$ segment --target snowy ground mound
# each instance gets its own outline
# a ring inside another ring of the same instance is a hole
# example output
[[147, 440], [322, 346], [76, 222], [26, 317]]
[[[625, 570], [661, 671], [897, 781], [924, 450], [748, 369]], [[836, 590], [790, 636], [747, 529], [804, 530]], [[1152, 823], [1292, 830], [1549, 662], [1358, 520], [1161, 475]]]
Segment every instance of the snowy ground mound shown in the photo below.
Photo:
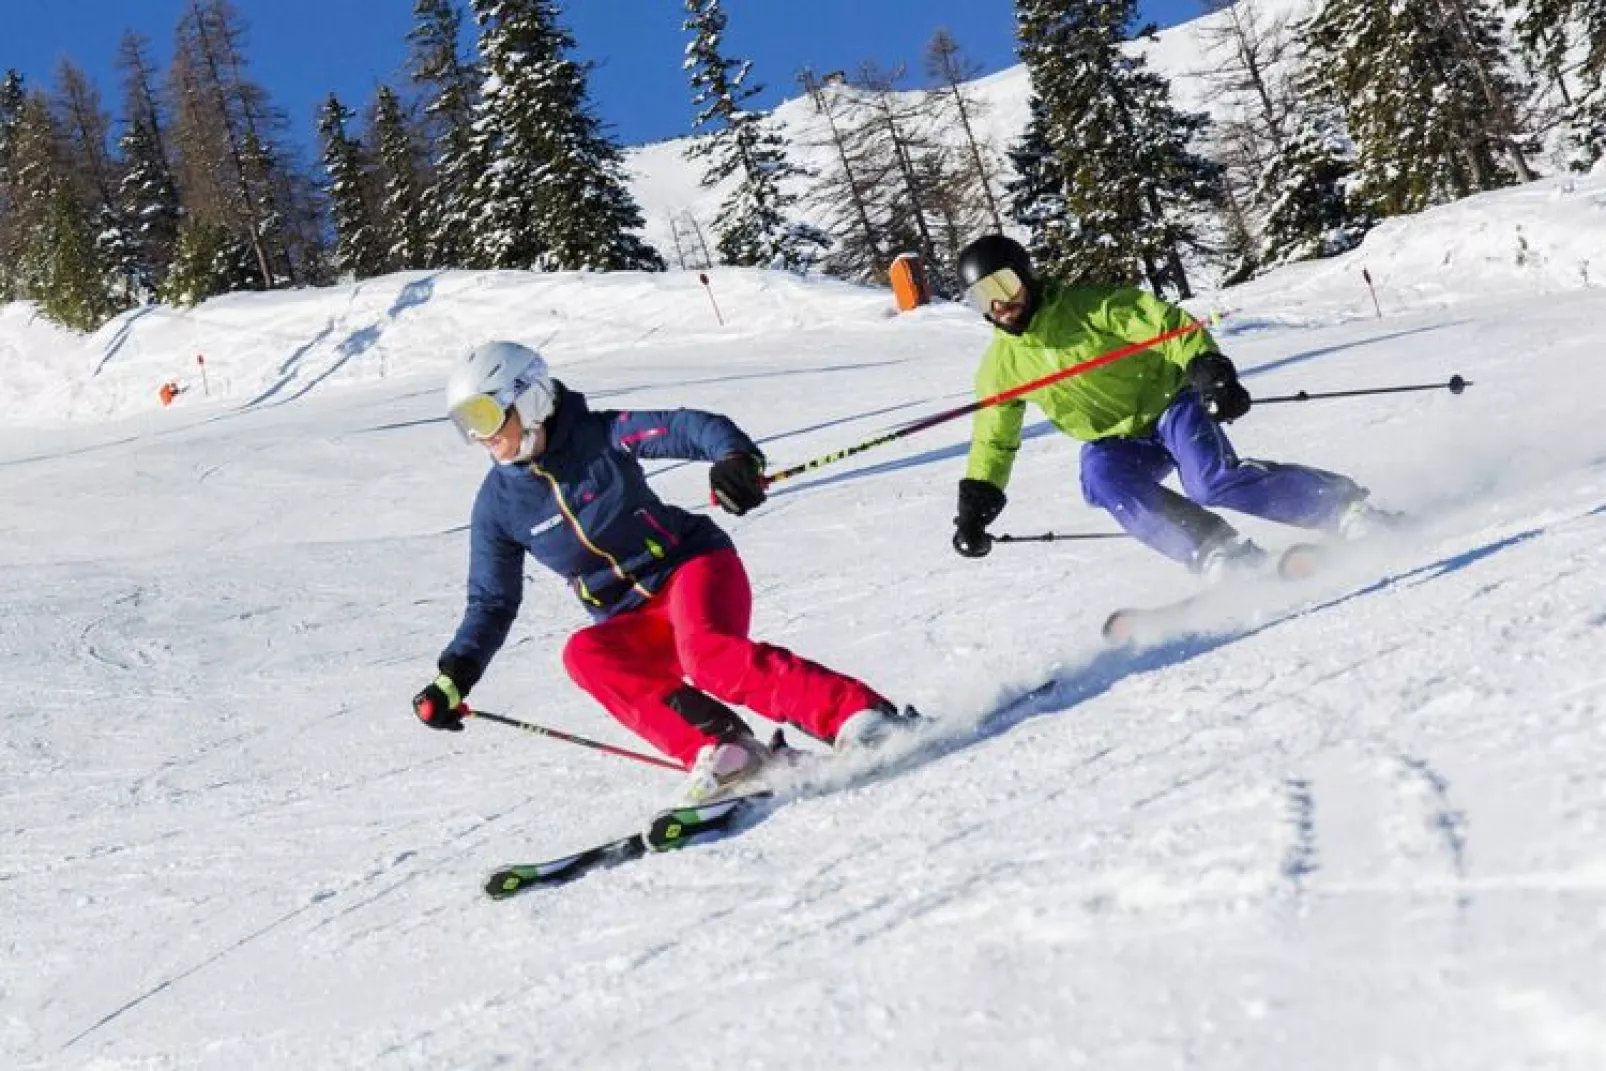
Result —
[[[20, 306], [0, 310], [0, 680], [0, 1064], [8, 1068], [558, 1067], [1193, 1067], [1238, 1071], [1606, 1067], [1606, 423], [1591, 383], [1606, 295], [1595, 285], [1602, 177], [1490, 195], [1382, 229], [1350, 258], [1291, 270], [1199, 304], [1233, 310], [1220, 334], [1256, 395], [1472, 379], [1473, 388], [1258, 407], [1230, 430], [1242, 453], [1342, 469], [1420, 526], [1249, 618], [1138, 653], [1104, 649], [1096, 632], [1108, 610], [1190, 591], [1189, 577], [1128, 540], [1002, 545], [983, 561], [961, 561], [947, 544], [968, 427], [949, 423], [788, 483], [756, 514], [727, 519], [757, 590], [756, 634], [857, 675], [940, 720], [945, 750], [899, 775], [790, 806], [742, 836], [498, 905], [479, 894], [485, 872], [624, 833], [676, 786], [665, 772], [480, 722], [459, 735], [420, 730], [407, 707], [462, 610], [468, 507], [486, 460], [448, 430], [438, 405], [444, 363], [470, 341], [498, 333], [544, 345], [566, 380], [604, 407], [691, 406], [731, 413], [781, 466], [824, 455], [965, 399], [986, 330], [954, 307], [892, 318], [885, 293], [755, 273], [712, 272], [723, 327], [695, 275], [590, 278], [450, 273], [132, 313], [86, 341], [45, 329]], [[560, 582], [531, 572], [522, 619], [475, 697], [485, 708], [640, 748], [565, 678], [558, 650], [586, 618]], [[1032, 415], [998, 533], [1109, 531], [1077, 494], [1076, 452]], [[651, 478], [666, 500], [706, 509], [706, 466], [661, 464]], [[206, 354], [211, 390], [156, 407], [163, 378], [196, 386], [195, 353]], [[1366, 265], [1380, 285], [1381, 320], [1354, 275]], [[1246, 520], [1269, 546], [1300, 535]]]
[[694, 346], [702, 340], [733, 340], [884, 320], [894, 313], [885, 292], [821, 279], [805, 280], [783, 273], [723, 268], [705, 286], [696, 272], [610, 274], [446, 271], [400, 273], [342, 286], [267, 294], [232, 293], [186, 309], [152, 305], [123, 314], [86, 339], [51, 327], [24, 305], [6, 306], [0, 324], [0, 398], [11, 413], [45, 424], [94, 420], [158, 408], [158, 388], [171, 379], [190, 392], [184, 404], [211, 402], [246, 409], [284, 404], [321, 387], [424, 373], [438, 377], [463, 348], [485, 338], [508, 338], [538, 346], [559, 369], [598, 353], [648, 346]]

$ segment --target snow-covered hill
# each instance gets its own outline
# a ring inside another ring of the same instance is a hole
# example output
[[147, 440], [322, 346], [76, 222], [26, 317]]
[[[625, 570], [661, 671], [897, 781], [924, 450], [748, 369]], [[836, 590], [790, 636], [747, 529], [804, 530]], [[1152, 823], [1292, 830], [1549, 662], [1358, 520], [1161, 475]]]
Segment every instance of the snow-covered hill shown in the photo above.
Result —
[[[486, 461], [441, 419], [441, 373], [453, 353], [493, 333], [543, 344], [565, 379], [608, 407], [690, 405], [731, 413], [787, 466], [966, 399], [985, 328], [954, 306], [895, 318], [883, 292], [759, 273], [712, 272], [713, 304], [694, 274], [595, 277], [449, 273], [131, 313], [85, 341], [55, 332], [15, 305], [0, 312], [0, 891], [0, 1066], [23, 1068], [675, 1067], [1534, 1068], [1606, 1067], [1606, 425], [1592, 376], [1606, 304], [1606, 176], [1493, 194], [1382, 227], [1355, 253], [1200, 300], [1229, 312], [1219, 335], [1258, 395], [1470, 378], [1472, 389], [1260, 407], [1231, 430], [1243, 453], [1337, 467], [1423, 520], [1412, 536], [1288, 595], [1286, 614], [1136, 654], [1103, 649], [1096, 628], [1112, 606], [1173, 598], [1193, 581], [1129, 541], [1001, 546], [982, 562], [961, 561], [947, 545], [967, 427], [950, 423], [800, 479], [730, 529], [756, 582], [758, 634], [850, 671], [939, 718], [944, 752], [904, 774], [791, 806], [741, 837], [497, 905], [478, 893], [489, 867], [564, 851], [628, 829], [677, 783], [660, 771], [483, 723], [455, 736], [420, 730], [407, 707], [461, 611], [467, 506]], [[475, 697], [489, 709], [638, 747], [564, 677], [557, 650], [584, 616], [555, 579], [531, 574], [523, 620]], [[998, 532], [1109, 531], [1079, 500], [1074, 446], [1033, 424]], [[706, 500], [705, 467], [664, 465], [653, 478], [661, 495], [691, 507]], [[168, 377], [191, 388], [163, 410], [154, 391]], [[1271, 545], [1294, 534], [1247, 523]]]
[[[700, 228], [706, 242], [713, 243], [712, 224], [730, 187], [726, 184], [707, 191], [701, 187], [703, 163], [688, 163], [683, 155], [690, 141], [681, 138], [630, 150], [627, 154], [632, 190], [643, 210], [646, 223], [644, 234], [672, 266], [703, 264], [695, 228]], [[1214, 37], [1230, 16], [1219, 11], [1159, 32], [1153, 40], [1141, 39], [1128, 46], [1132, 53], [1143, 55], [1152, 70], [1169, 79], [1177, 106], [1223, 118], [1234, 106], [1210, 88], [1208, 76], [1223, 67], [1223, 47]], [[973, 118], [977, 137], [997, 151], [999, 165], [1009, 172], [1004, 152], [1026, 129], [1031, 88], [1025, 67], [1018, 65], [971, 82], [970, 91], [980, 110]], [[829, 174], [837, 167], [826, 124], [808, 97], [791, 98], [775, 109], [774, 118], [794, 163], [818, 174]], [[1302, 18], [1312, 10], [1314, 0], [1255, 0], [1260, 25]], [[806, 218], [821, 223], [820, 206], [805, 199], [796, 208]], [[807, 180], [792, 188], [800, 197], [808, 192]], [[758, 71], [759, 76], [776, 82], [777, 73]], [[958, 139], [958, 130], [936, 132]]]
[[[697, 271], [661, 275], [495, 272], [403, 273], [320, 290], [228, 295], [189, 310], [154, 305], [126, 313], [86, 338], [55, 328], [21, 303], [0, 308], [0, 405], [17, 427], [77, 424], [159, 409], [158, 389], [171, 379], [187, 389], [179, 410], [216, 406], [251, 411], [272, 408], [328, 388], [440, 372], [468, 337], [506, 336], [540, 346], [560, 368], [621, 350], [700, 349], [746, 340], [752, 360], [768, 360], [774, 339], [831, 332], [848, 326], [897, 334], [906, 323], [974, 326], [957, 307], [930, 307], [896, 325], [887, 291], [777, 273], [721, 268], [702, 282]], [[1560, 176], [1476, 197], [1382, 224], [1346, 256], [1292, 266], [1260, 281], [1192, 301], [1195, 311], [1236, 310], [1230, 330], [1247, 331], [1253, 322], [1311, 325], [1359, 317], [1452, 307], [1517, 294], [1568, 296], [1606, 284], [1606, 176]], [[1378, 298], [1375, 308], [1363, 272], [1370, 275]]]

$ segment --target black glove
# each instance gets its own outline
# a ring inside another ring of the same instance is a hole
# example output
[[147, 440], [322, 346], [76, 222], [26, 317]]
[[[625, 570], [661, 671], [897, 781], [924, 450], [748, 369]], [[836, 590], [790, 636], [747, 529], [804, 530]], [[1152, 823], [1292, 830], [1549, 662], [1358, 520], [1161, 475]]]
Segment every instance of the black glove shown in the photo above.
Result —
[[1002, 511], [1006, 503], [1005, 494], [994, 485], [985, 481], [966, 478], [959, 482], [957, 514], [954, 520], [956, 530], [952, 541], [955, 550], [963, 556], [973, 558], [985, 556], [992, 548], [993, 538], [984, 530]]
[[464, 728], [462, 719], [464, 711], [461, 694], [457, 685], [449, 675], [441, 672], [432, 682], [414, 696], [412, 703], [415, 714], [428, 727], [439, 730], [460, 731]]
[[709, 475], [712, 494], [719, 505], [729, 513], [740, 516], [762, 504], [767, 496], [763, 477], [764, 459], [752, 454], [739, 453], [726, 456], [713, 464]]
[[1187, 374], [1207, 413], [1218, 422], [1230, 422], [1246, 414], [1251, 406], [1251, 397], [1239, 381], [1235, 367], [1229, 359], [1218, 353], [1207, 353], [1194, 359], [1187, 368]]

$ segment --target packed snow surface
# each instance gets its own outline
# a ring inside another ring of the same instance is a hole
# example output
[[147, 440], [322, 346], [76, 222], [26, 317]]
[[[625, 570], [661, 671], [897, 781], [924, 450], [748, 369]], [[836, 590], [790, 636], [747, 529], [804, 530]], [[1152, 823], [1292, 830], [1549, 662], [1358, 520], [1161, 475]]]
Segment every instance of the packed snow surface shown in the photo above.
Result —
[[[1599, 330], [1606, 317], [1606, 177], [1542, 182], [1385, 225], [1357, 252], [1195, 301], [1257, 396], [1471, 380], [1472, 388], [1260, 406], [1230, 429], [1242, 453], [1344, 470], [1418, 526], [1208, 633], [1136, 652], [1104, 649], [1097, 629], [1113, 607], [1161, 602], [1195, 589], [1187, 573], [1128, 540], [1002, 545], [980, 562], [959, 559], [948, 544], [969, 425], [949, 423], [784, 484], [755, 515], [726, 519], [755, 581], [756, 634], [854, 674], [931, 715], [940, 744], [910, 769], [788, 806], [741, 836], [495, 904], [479, 888], [493, 866], [555, 855], [629, 830], [676, 790], [674, 774], [484, 722], [458, 735], [425, 731], [408, 708], [462, 611], [468, 507], [487, 458], [457, 440], [440, 412], [444, 369], [472, 342], [502, 335], [542, 346], [561, 378], [605, 408], [698, 407], [731, 414], [784, 468], [964, 401], [987, 330], [953, 305], [895, 317], [885, 292], [751, 271], [611, 276], [445, 273], [132, 312], [86, 340], [53, 331], [21, 305], [0, 311], [0, 891], [0, 1064], [8, 1068], [565, 1067], [742, 1068], [1598, 1068], [1606, 1065], [1606, 431]], [[473, 698], [489, 709], [639, 749], [562, 671], [559, 646], [586, 619], [557, 579], [531, 571], [522, 621]], [[1080, 502], [1075, 446], [1033, 416], [997, 532], [1109, 532], [1110, 520]], [[706, 466], [657, 462], [653, 484], [668, 501], [706, 509]], [[1248, 519], [1244, 529], [1274, 547], [1301, 536]], [[155, 396], [169, 378], [186, 389], [168, 409]]]

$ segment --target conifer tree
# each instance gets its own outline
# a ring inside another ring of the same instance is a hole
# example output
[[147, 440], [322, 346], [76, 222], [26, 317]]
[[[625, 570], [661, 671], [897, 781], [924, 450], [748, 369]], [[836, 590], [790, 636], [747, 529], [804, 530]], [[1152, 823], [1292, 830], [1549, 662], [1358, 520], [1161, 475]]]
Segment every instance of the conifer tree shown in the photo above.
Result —
[[346, 124], [355, 114], [331, 92], [320, 112], [318, 128], [323, 142], [323, 166], [328, 177], [327, 194], [332, 212], [336, 240], [333, 252], [333, 267], [336, 272], [360, 280], [380, 273], [384, 267], [385, 251], [369, 200], [367, 166], [362, 145], [348, 133]]
[[91, 332], [117, 311], [105, 284], [107, 274], [90, 216], [71, 182], [61, 181], [51, 192], [42, 228], [34, 235], [28, 256], [38, 302], [45, 315], [56, 322], [78, 331]]
[[122, 269], [134, 283], [136, 300], [151, 300], [169, 268], [182, 212], [178, 190], [165, 147], [165, 113], [155, 89], [155, 72], [148, 58], [148, 43], [137, 34], [125, 33], [119, 46], [118, 65], [124, 77], [124, 132], [117, 142], [123, 170], [115, 198], [119, 216], [125, 222], [126, 244]]
[[[903, 77], [901, 68], [886, 72], [870, 62], [862, 63], [857, 79], [846, 89], [856, 121], [853, 133], [866, 197], [890, 253], [917, 252], [927, 266], [929, 277], [941, 279], [945, 270], [933, 235], [935, 186], [942, 181], [940, 147], [921, 124], [922, 115], [912, 95], [900, 94], [897, 83]], [[878, 278], [891, 266], [878, 264]]]
[[[977, 123], [986, 116], [988, 106], [970, 86], [982, 69], [964, 56], [956, 40], [946, 28], [939, 28], [927, 43], [926, 70], [933, 83], [934, 122], [945, 129], [957, 125], [962, 146], [959, 163], [944, 174], [958, 173], [964, 188], [944, 193], [944, 199], [954, 198], [958, 204], [968, 200], [976, 201], [975, 214], [985, 213], [985, 222], [994, 233], [1004, 230], [1002, 208], [998, 195], [1003, 170], [996, 158], [996, 149], [980, 132]], [[969, 230], [977, 229], [977, 221], [960, 219], [959, 224]]]
[[808, 193], [809, 200], [818, 207], [826, 221], [833, 244], [822, 266], [828, 273], [843, 278], [863, 281], [885, 278], [890, 258], [889, 248], [897, 242], [884, 234], [872, 198], [874, 183], [873, 164], [866, 149], [866, 140], [852, 117], [852, 98], [839, 75], [822, 79], [805, 67], [799, 74], [799, 81], [825, 124], [826, 136], [817, 146], [828, 151], [833, 162], [816, 181]]
[[130, 296], [137, 304], [152, 300], [171, 261], [180, 215], [179, 194], [160, 151], [158, 135], [142, 120], [134, 120], [117, 142], [122, 161], [122, 176], [115, 195], [117, 214], [123, 225], [119, 228], [118, 269], [130, 286]]
[[1048, 136], [1048, 120], [1043, 99], [1034, 93], [1028, 100], [1028, 123], [1022, 134], [1007, 150], [1015, 176], [1005, 184], [1004, 195], [1010, 219], [1028, 233], [1028, 249], [1035, 264], [1046, 264], [1057, 255], [1053, 252], [1069, 240], [1075, 224], [1068, 211], [1064, 194], [1065, 181], [1060, 169], [1059, 158]]
[[320, 213], [311, 181], [295, 164], [295, 155], [283, 141], [287, 122], [263, 88], [246, 76], [245, 25], [229, 0], [191, 0], [177, 31], [173, 65], [169, 76], [175, 121], [175, 167], [187, 211], [209, 224], [229, 230], [250, 248], [257, 263], [259, 287], [267, 288], [290, 283], [314, 281], [322, 256], [316, 226]]
[[91, 216], [81, 198], [69, 141], [53, 115], [49, 100], [36, 92], [23, 99], [12, 128], [9, 159], [10, 218], [15, 221], [14, 246], [6, 252], [17, 257], [9, 286], [14, 297], [33, 300], [48, 318], [76, 330], [91, 331], [113, 312], [105, 285], [105, 271], [97, 250]]
[[399, 97], [389, 86], [382, 86], [377, 92], [373, 109], [371, 158], [376, 161], [374, 195], [376, 207], [374, 224], [381, 238], [386, 272], [427, 267], [428, 236], [425, 191], [428, 165]]
[[139, 300], [140, 285], [131, 252], [132, 241], [118, 208], [116, 193], [120, 183], [120, 164], [107, 153], [111, 120], [102, 105], [99, 91], [82, 70], [65, 57], [58, 65], [52, 103], [67, 162], [66, 170], [74, 185], [71, 203], [59, 199], [52, 216], [59, 227], [90, 227], [96, 249], [95, 262], [104, 266], [106, 274], [101, 284], [105, 300], [91, 303], [92, 307], [111, 306], [126, 308]]
[[454, 0], [415, 0], [415, 28], [408, 34], [412, 44], [410, 71], [412, 81], [425, 89], [423, 134], [429, 165], [423, 197], [425, 212], [421, 221], [426, 233], [426, 250], [421, 267], [478, 267], [473, 257], [473, 233], [478, 214], [475, 184], [484, 167], [472, 129], [480, 75], [477, 66], [462, 56], [459, 44], [463, 15]]
[[1570, 57], [1581, 29], [1576, 18], [1579, 0], [1504, 0], [1505, 10], [1517, 12], [1511, 26], [1518, 54], [1537, 79], [1536, 96], [1539, 110], [1538, 127], [1541, 132], [1547, 132], [1561, 122], [1580, 96], [1579, 88], [1570, 73]]
[[806, 174], [788, 161], [785, 146], [768, 113], [748, 110], [743, 104], [762, 92], [762, 85], [747, 84], [752, 62], [730, 59], [722, 49], [727, 19], [719, 0], [686, 0], [687, 16], [682, 27], [695, 35], [687, 50], [684, 66], [690, 71], [696, 112], [693, 129], [707, 131], [686, 150], [687, 159], [709, 161], [700, 183], [709, 189], [735, 177], [736, 185], [721, 204], [714, 223], [716, 246], [724, 263], [800, 270], [812, 263], [827, 238], [817, 229], [789, 218], [787, 212], [797, 197], [782, 186]]
[[222, 225], [212, 223], [198, 216], [189, 215], [181, 223], [168, 272], [158, 287], [158, 299], [165, 303], [176, 305], [193, 305], [215, 295], [260, 288], [257, 259], [253, 249], [246, 241]]
[[1355, 166], [1347, 140], [1342, 135], [1336, 114], [1315, 108], [1292, 120], [1295, 124], [1264, 172], [1257, 198], [1265, 213], [1262, 242], [1257, 261], [1262, 271], [1295, 261], [1336, 255], [1358, 245], [1372, 221], [1353, 211], [1345, 192]]
[[1400, 0], [1386, 5], [1370, 0], [1327, 0], [1302, 30], [1310, 69], [1325, 98], [1338, 105], [1357, 154], [1356, 197], [1380, 217], [1416, 211], [1433, 204], [1505, 185], [1528, 173], [1524, 138], [1516, 126], [1514, 105], [1521, 92], [1501, 56], [1497, 32], [1483, 0]]
[[1171, 107], [1168, 83], [1122, 49], [1128, 27], [1135, 21], [1136, 0], [1108, 0], [1094, 5], [1075, 0], [1016, 0], [1020, 53], [1040, 102], [1041, 133], [1056, 156], [1062, 209], [1054, 207], [1056, 219], [1069, 225], [1060, 240], [1051, 244], [1046, 235], [1033, 235], [1034, 245], [1045, 252], [1047, 271], [1071, 280], [1134, 283], [1145, 279], [1157, 291], [1167, 286], [1184, 298], [1192, 293], [1182, 261], [1182, 251], [1201, 245], [1192, 218], [1215, 199], [1218, 168], [1188, 147], [1206, 120]]
[[0, 81], [0, 186], [8, 181], [12, 149], [26, 95], [22, 75], [14, 69], [9, 69]]
[[1606, 157], [1606, 5], [1577, 0], [1577, 44], [1583, 58], [1577, 70], [1578, 95], [1568, 108], [1566, 115], [1567, 130], [1568, 166], [1575, 171], [1588, 171]]
[[23, 233], [17, 214], [14, 163], [17, 140], [26, 94], [22, 74], [11, 68], [0, 81], [0, 301], [15, 300], [19, 288], [18, 257]]
[[472, 9], [480, 29], [479, 47], [486, 74], [475, 124], [475, 140], [488, 165], [476, 187], [482, 209], [475, 234], [478, 253], [492, 267], [539, 267], [548, 270], [663, 270], [663, 260], [634, 233], [644, 222], [628, 187], [620, 149], [605, 136], [586, 99], [586, 67], [570, 56], [576, 42], [561, 24], [555, 0], [473, 0]]

